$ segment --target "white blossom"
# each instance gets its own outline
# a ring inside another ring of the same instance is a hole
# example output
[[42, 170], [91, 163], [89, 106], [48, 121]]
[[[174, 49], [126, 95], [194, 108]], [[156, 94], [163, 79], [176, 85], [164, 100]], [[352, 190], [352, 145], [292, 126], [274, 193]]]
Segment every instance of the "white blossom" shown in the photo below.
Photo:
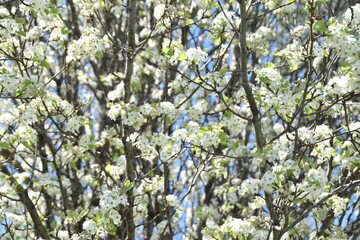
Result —
[[86, 220], [83, 224], [83, 227], [85, 231], [87, 231], [90, 235], [94, 235], [96, 232], [97, 225], [96, 224], [92, 219], [88, 219], [90, 220]]
[[158, 19], [159, 19], [163, 16], [166, 9], [166, 5], [164, 4], [157, 4], [159, 5], [155, 6], [154, 10], [154, 14], [153, 12], [155, 18]]
[[195, 48], [190, 48], [186, 51], [186, 55], [189, 60], [195, 62], [195, 63], [199, 63], [205, 61], [206, 57], [207, 57], [207, 53], [199, 48], [199, 47]]

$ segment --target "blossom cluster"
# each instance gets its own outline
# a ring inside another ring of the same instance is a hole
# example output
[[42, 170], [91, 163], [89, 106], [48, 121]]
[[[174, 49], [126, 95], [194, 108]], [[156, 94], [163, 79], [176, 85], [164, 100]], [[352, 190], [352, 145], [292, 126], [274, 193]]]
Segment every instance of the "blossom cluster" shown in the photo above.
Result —
[[358, 201], [359, 147], [360, 129], [358, 95], [360, 91], [359, 30], [360, 5], [350, 1], [338, 8], [334, 2], [322, 0], [305, 1], [271, 0], [249, 1], [175, 1], [173, 5], [164, 0], [130, 1], [77, 0], [69, 1], [25, 0], [20, 3], [8, 0], [0, 10], [0, 224], [0, 235], [5, 239], [143, 239], [166, 239], [179, 236], [185, 239], [322, 239], [330, 236], [335, 239], [357, 238]]
[[68, 48], [68, 52], [67, 61], [76, 60], [80, 59], [83, 56], [93, 56], [97, 54], [100, 55], [104, 48], [104, 40], [99, 38], [99, 34], [100, 34], [99, 30], [94, 28], [88, 28], [83, 31], [83, 32], [79, 40], [74, 40], [69, 44]]

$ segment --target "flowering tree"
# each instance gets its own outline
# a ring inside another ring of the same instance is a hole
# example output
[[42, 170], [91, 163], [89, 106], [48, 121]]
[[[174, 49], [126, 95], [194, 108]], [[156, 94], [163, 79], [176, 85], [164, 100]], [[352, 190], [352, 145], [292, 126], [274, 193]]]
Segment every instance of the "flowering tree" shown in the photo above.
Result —
[[359, 118], [360, 68], [360, 42], [359, 37], [360, 5], [350, 0], [239, 0], [235, 1], [185, 0], [110, 1], [106, 0], [3, 0], [0, 4], [0, 209], [0, 239], [307, 239], [357, 239], [360, 234], [360, 195], [360, 122]]

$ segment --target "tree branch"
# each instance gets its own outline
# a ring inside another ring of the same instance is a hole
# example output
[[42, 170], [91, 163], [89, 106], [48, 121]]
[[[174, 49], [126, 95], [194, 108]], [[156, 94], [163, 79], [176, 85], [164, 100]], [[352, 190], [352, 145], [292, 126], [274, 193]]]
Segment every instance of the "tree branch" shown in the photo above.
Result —
[[[9, 176], [10, 182], [14, 185], [14, 189], [20, 198], [20, 200], [25, 206], [30, 215], [33, 222], [33, 224], [37, 234], [43, 239], [50, 240], [50, 237], [46, 229], [43, 225], [41, 220], [36, 209], [36, 207], [29, 197], [26, 189], [25, 189], [19, 184], [17, 182], [8, 169], [5, 165], [1, 165], [1, 170], [5, 175]], [[12, 158], [13, 158], [12, 153], [9, 153], [7, 159]], [[4, 149], [3, 151], [2, 149], [1, 153], [5, 158]]]
[[[127, 9], [129, 14], [128, 23], [128, 46], [127, 51], [126, 72], [124, 82], [125, 98], [125, 102], [128, 103], [130, 102], [131, 94], [131, 80], [133, 72], [134, 56], [136, 45], [135, 39], [136, 9], [136, 0], [131, 0]], [[124, 124], [124, 136], [122, 137], [122, 141], [124, 145], [126, 158], [127, 162], [126, 167], [126, 174], [128, 179], [132, 182], [135, 178], [135, 159], [134, 150], [132, 144], [127, 139], [133, 132], [133, 128]], [[127, 210], [125, 218], [126, 222], [127, 240], [135, 240], [135, 235], [134, 212], [133, 214], [134, 206], [134, 194], [131, 188], [127, 193], [128, 200], [129, 204], [129, 208]]]
[[348, 184], [340, 186], [335, 189], [330, 193], [326, 196], [319, 200], [317, 203], [310, 206], [291, 224], [281, 231], [281, 235], [285, 233], [294, 227], [306, 217], [307, 217], [310, 212], [315, 208], [321, 205], [322, 204], [332, 196], [343, 191], [344, 191], [350, 187], [360, 184], [360, 180], [356, 180]]

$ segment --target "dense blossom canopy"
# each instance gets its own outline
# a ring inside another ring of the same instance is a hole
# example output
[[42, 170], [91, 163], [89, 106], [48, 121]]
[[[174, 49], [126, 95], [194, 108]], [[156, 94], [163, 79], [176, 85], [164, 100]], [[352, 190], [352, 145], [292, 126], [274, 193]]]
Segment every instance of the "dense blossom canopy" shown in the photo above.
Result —
[[3, 0], [0, 5], [0, 238], [5, 239], [238, 239], [357, 239], [360, 235], [360, 118], [360, 4], [351, 0], [146, 0]]

